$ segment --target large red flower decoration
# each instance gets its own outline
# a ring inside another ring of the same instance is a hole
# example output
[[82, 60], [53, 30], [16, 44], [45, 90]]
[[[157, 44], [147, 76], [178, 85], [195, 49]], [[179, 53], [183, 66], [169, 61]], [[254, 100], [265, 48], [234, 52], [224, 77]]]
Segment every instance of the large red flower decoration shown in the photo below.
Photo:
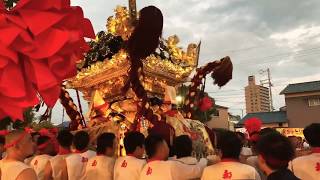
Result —
[[262, 122], [259, 118], [253, 117], [251, 118], [250, 118], [244, 121], [244, 124], [246, 129], [250, 136], [252, 136], [249, 134], [256, 133], [260, 132], [262, 126]]
[[70, 6], [70, 0], [21, 0], [12, 10], [8, 11], [5, 8], [2, 0], [0, 0], [0, 101], [0, 119], [8, 115], [14, 120], [18, 119], [22, 120], [23, 112], [26, 108], [34, 105], [38, 103], [40, 97], [49, 106], [53, 106], [58, 98], [60, 93], [60, 85], [62, 80], [76, 75], [76, 62], [82, 58], [83, 53], [89, 49], [85, 41], [84, 37], [93, 38], [95, 37], [91, 23], [88, 19], [85, 19], [81, 7]]
[[205, 97], [200, 101], [199, 106], [200, 111], [205, 112], [211, 109], [212, 108], [214, 103], [213, 102], [210, 98], [206, 96], [207, 97]]

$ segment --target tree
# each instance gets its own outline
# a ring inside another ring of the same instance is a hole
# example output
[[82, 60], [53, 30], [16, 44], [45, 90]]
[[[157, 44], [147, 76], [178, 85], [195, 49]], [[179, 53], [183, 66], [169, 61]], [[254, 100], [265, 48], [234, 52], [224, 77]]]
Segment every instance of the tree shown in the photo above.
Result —
[[23, 115], [23, 121], [19, 120], [14, 121], [9, 117], [3, 118], [5, 119], [0, 120], [0, 129], [7, 129], [7, 127], [11, 124], [14, 129], [23, 129], [23, 128], [28, 126], [29, 125], [37, 119], [35, 116], [35, 115], [34, 111], [32, 107], [31, 107], [27, 109], [26, 110]]

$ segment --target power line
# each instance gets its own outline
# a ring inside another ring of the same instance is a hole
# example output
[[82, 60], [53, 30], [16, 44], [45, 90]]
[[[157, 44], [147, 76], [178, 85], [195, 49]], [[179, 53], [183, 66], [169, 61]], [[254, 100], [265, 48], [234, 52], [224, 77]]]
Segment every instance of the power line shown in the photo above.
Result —
[[258, 59], [267, 58], [271, 58], [279, 56], [288, 55], [295, 54], [293, 53], [298, 54], [304, 54], [304, 52], [308, 51], [312, 51], [310, 52], [320, 50], [320, 47], [313, 47], [315, 48], [302, 49], [302, 50], [287, 52], [276, 54], [270, 55], [265, 57], [261, 57]]
[[216, 102], [220, 102], [233, 103], [246, 103], [243, 101], [231, 101], [219, 100], [215, 100]]
[[[241, 52], [250, 50], [255, 49], [266, 47], [269, 47], [274, 44], [268, 44], [267, 46], [267, 43], [262, 43], [259, 45], [246, 47], [237, 49], [226, 50], [220, 51], [215, 51], [213, 52], [220, 53], [224, 53], [228, 52], [233, 53]], [[270, 48], [273, 49], [277, 49], [275, 48]]]
[[[254, 63], [257, 64], [256, 60], [268, 60], [270, 61], [257, 62], [260, 64], [262, 64], [275, 61], [279, 61], [279, 58], [283, 58], [293, 56], [296, 58], [299, 57], [303, 57], [313, 55], [319, 55], [320, 53], [320, 47], [318, 51], [307, 53], [302, 53], [296, 54], [296, 52], [288, 53], [277, 54], [269, 56], [264, 57], [252, 58], [246, 58], [238, 60], [236, 61], [245, 61], [243, 62], [234, 63], [235, 65], [246, 64], [250, 64]], [[270, 58], [271, 60], [269, 60]]]
[[234, 89], [232, 90], [224, 90], [214, 91], [210, 91], [206, 93], [220, 93], [231, 92], [238, 91], [242, 91], [245, 89]]
[[218, 93], [206, 92], [212, 96], [231, 96], [242, 95], [246, 92], [242, 91], [240, 93], [240, 91], [237, 93]]

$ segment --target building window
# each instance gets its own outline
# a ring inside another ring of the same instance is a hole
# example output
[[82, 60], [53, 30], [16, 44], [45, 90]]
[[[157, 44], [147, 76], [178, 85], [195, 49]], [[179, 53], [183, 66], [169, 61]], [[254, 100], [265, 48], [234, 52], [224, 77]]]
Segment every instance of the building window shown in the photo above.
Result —
[[310, 107], [315, 106], [320, 106], [320, 98], [310, 98], [309, 100], [308, 98], [308, 103]]
[[217, 110], [213, 112], [213, 116], [218, 117], [219, 117], [219, 110]]

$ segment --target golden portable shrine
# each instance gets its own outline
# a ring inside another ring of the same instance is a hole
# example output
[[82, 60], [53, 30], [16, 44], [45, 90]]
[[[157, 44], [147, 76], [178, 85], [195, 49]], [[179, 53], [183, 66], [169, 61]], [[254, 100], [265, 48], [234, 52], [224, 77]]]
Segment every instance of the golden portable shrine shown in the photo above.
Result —
[[[149, 32], [155, 30], [157, 24], [153, 24], [146, 18], [151, 9], [156, 10], [151, 15], [158, 13], [156, 8], [152, 6], [142, 9], [138, 15], [136, 9], [136, 4], [134, 0], [129, 0], [129, 8], [118, 6], [115, 10], [115, 15], [107, 19], [106, 31], [99, 32], [95, 40], [88, 43], [91, 49], [79, 63], [77, 76], [67, 80], [60, 97], [62, 103], [71, 119], [70, 128], [74, 130], [81, 129], [88, 131], [93, 140], [100, 134], [107, 131], [116, 133], [120, 139], [120, 145], [125, 132], [137, 130], [145, 134], [152, 133], [157, 133], [165, 136], [168, 143], [172, 143], [173, 137], [185, 134], [190, 136], [194, 144], [194, 152], [199, 156], [212, 153], [213, 147], [207, 130], [204, 124], [197, 120], [193, 120], [192, 112], [203, 103], [200, 96], [204, 78], [210, 73], [215, 83], [219, 86], [225, 85], [232, 77], [232, 64], [229, 57], [209, 63], [197, 69], [201, 43], [195, 44], [189, 44], [186, 51], [178, 46], [179, 40], [178, 36], [174, 35], [165, 39], [152, 37], [158, 41], [154, 49], [142, 56], [137, 55], [140, 49], [131, 43], [144, 27]], [[65, 89], [75, 89], [83, 93], [84, 99], [89, 102], [89, 112], [83, 117]], [[190, 83], [187, 95], [183, 101], [184, 105], [178, 111], [175, 107], [176, 101], [176, 88], [185, 83]], [[191, 80], [190, 75], [196, 68], [196, 73]], [[150, 17], [155, 21], [158, 17]], [[162, 33], [162, 23], [160, 18], [161, 31]], [[146, 21], [149, 25], [143, 27]], [[145, 46], [149, 47], [147, 41]]]

